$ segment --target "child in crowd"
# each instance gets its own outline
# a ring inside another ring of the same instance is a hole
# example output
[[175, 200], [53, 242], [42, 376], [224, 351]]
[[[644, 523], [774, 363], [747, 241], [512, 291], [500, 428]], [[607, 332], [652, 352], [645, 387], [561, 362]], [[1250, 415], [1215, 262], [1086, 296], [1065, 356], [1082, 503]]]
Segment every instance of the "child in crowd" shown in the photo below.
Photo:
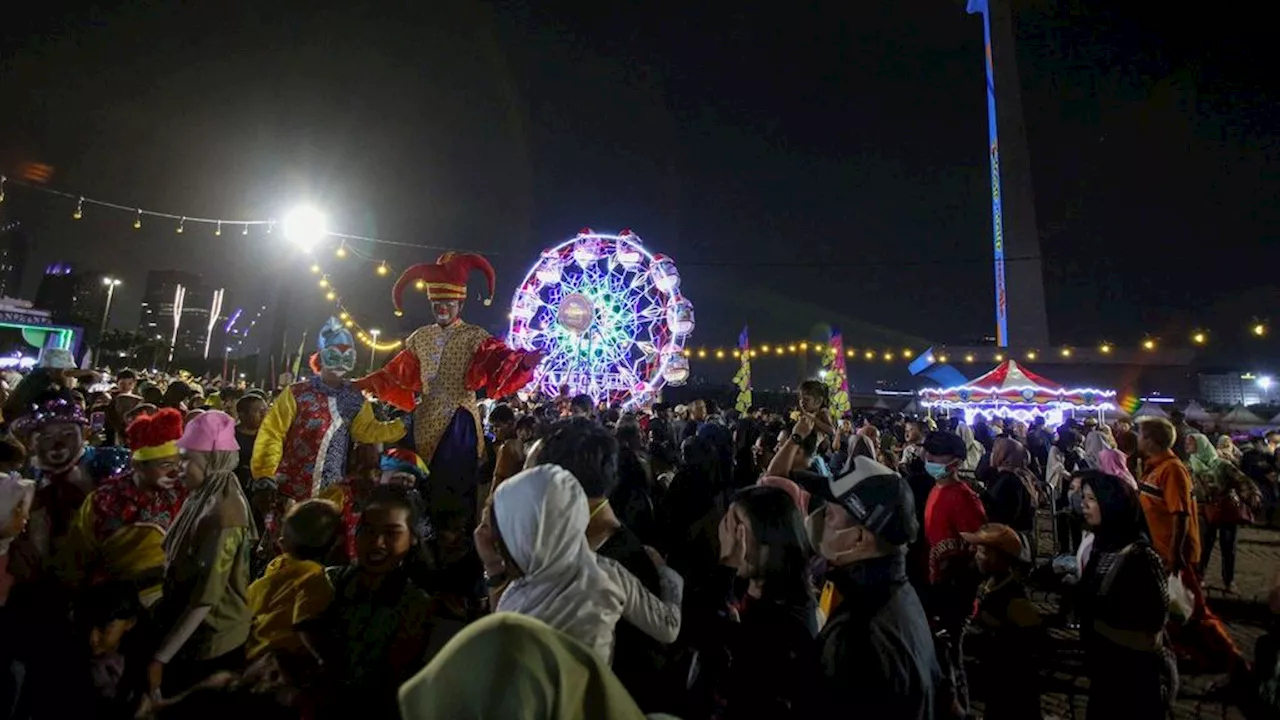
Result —
[[835, 428], [831, 418], [829, 407], [829, 388], [824, 382], [813, 380], [805, 380], [800, 387], [800, 412], [811, 417], [814, 423], [815, 431], [829, 439], [835, 439]]
[[396, 692], [400, 685], [428, 661], [428, 645], [433, 627], [434, 605], [429, 595], [411, 580], [411, 566], [423, 540], [417, 536], [418, 510], [403, 485], [383, 485], [374, 490], [361, 514], [357, 535], [357, 565], [328, 568], [326, 572], [334, 588], [334, 599], [321, 621], [326, 641], [325, 656], [330, 681], [325, 688], [332, 694], [324, 703], [326, 717], [396, 717]]
[[1027, 596], [1025, 586], [1017, 571], [1023, 547], [1019, 534], [1007, 525], [993, 523], [983, 525], [976, 533], [961, 533], [961, 537], [976, 548], [976, 563], [985, 580], [979, 588], [974, 623], [983, 630], [983, 650], [974, 655], [981, 658], [990, 691], [984, 695], [987, 699], [985, 717], [991, 720], [1041, 718], [1037, 667], [1033, 659], [1040, 635], [1041, 617]]
[[309, 636], [307, 624], [321, 616], [333, 600], [333, 589], [325, 575], [325, 564], [341, 547], [342, 515], [334, 503], [314, 498], [294, 506], [284, 519], [280, 554], [270, 562], [263, 576], [248, 587], [248, 603], [253, 616], [250, 635], [246, 645], [246, 660], [251, 663], [267, 653], [281, 653], [286, 666], [291, 659], [319, 658], [316, 640]]
[[128, 582], [114, 581], [88, 587], [75, 606], [74, 617], [77, 625], [86, 636], [89, 661], [81, 683], [66, 689], [83, 692], [78, 710], [87, 711], [85, 716], [104, 719], [133, 717], [141, 698], [142, 682], [139, 662], [128, 662], [124, 647], [126, 638], [138, 623], [142, 610], [136, 587]]

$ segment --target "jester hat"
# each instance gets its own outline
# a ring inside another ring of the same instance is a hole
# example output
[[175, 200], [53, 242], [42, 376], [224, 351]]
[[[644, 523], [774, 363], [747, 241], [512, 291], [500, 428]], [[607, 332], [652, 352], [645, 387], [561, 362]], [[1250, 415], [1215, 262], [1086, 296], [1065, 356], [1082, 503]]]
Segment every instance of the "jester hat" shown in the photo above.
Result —
[[19, 418], [12, 423], [14, 433], [22, 438], [33, 432], [43, 431], [50, 424], [72, 424], [87, 427], [89, 423], [82, 408], [66, 391], [51, 391], [36, 399]]
[[467, 295], [467, 277], [471, 271], [479, 271], [486, 276], [489, 296], [484, 301], [485, 306], [491, 304], [494, 295], [496, 278], [493, 266], [482, 256], [477, 254], [445, 252], [434, 264], [422, 263], [411, 266], [399, 277], [391, 292], [396, 315], [401, 315], [404, 289], [411, 284], [422, 283], [430, 300], [465, 300]]
[[183, 433], [183, 415], [175, 408], [164, 408], [152, 414], [140, 416], [127, 426], [126, 434], [129, 447], [132, 451], [132, 459], [136, 461], [146, 461], [175, 456], [180, 454], [177, 442]]

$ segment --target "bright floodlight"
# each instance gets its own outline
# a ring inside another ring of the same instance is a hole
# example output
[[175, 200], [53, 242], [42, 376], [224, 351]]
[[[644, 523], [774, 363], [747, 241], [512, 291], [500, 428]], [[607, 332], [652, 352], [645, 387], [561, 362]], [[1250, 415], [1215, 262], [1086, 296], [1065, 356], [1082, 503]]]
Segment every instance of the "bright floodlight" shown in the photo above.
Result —
[[1257, 384], [1261, 389], [1265, 391], [1269, 390], [1273, 383], [1273, 379], [1269, 376], [1261, 376], [1257, 378]]
[[320, 212], [311, 206], [304, 206], [293, 209], [283, 220], [283, 230], [285, 237], [306, 252], [310, 252], [327, 234], [327, 224], [326, 217]]

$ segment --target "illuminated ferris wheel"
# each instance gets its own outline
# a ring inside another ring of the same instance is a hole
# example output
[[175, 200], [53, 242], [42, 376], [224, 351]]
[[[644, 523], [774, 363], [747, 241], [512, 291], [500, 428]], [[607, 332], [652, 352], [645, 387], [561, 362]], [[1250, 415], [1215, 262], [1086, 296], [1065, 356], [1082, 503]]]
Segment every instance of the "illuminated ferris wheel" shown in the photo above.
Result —
[[584, 394], [628, 408], [650, 404], [664, 384], [683, 385], [689, 374], [689, 364], [682, 351], [694, 325], [693, 304], [680, 293], [680, 275], [672, 259], [648, 252], [637, 235], [626, 229], [616, 235], [597, 233], [587, 228], [570, 240], [543, 251], [538, 262], [531, 268], [514, 294], [507, 342], [514, 348], [545, 352], [531, 385], [554, 397], [565, 384], [573, 394]]

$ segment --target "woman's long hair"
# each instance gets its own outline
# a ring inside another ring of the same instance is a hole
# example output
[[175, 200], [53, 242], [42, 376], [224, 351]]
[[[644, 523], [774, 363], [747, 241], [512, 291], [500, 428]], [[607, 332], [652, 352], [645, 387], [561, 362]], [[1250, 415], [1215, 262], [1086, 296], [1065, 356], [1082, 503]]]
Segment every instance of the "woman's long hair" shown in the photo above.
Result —
[[1115, 552], [1135, 542], [1149, 537], [1148, 527], [1136, 492], [1120, 478], [1095, 470], [1087, 470], [1076, 473], [1083, 488], [1089, 488], [1094, 493], [1101, 510], [1101, 525], [1093, 529], [1095, 536], [1095, 548], [1104, 551]]
[[776, 487], [754, 486], [742, 490], [734, 495], [732, 504], [739, 506], [750, 524], [757, 547], [748, 551], [747, 559], [754, 567], [754, 578], [763, 580], [763, 599], [792, 603], [812, 599], [808, 579], [808, 564], [811, 551], [801, 515], [794, 501], [788, 493]]

